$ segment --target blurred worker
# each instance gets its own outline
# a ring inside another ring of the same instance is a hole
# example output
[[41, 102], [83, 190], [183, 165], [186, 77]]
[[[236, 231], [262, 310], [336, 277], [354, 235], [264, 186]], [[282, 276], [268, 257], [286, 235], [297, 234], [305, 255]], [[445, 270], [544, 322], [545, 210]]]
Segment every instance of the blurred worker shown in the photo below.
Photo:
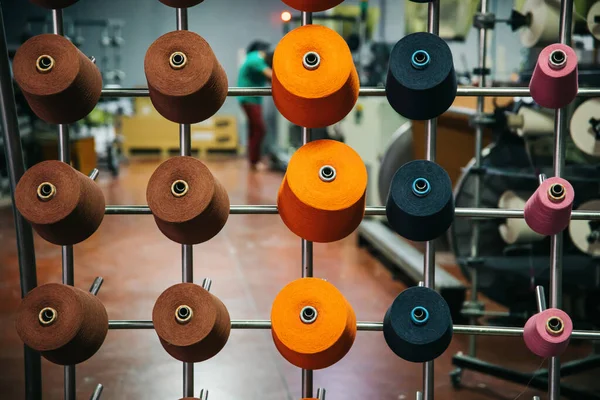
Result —
[[[239, 72], [238, 83], [238, 87], [263, 87], [272, 77], [271, 58], [268, 53], [270, 45], [268, 43], [260, 41], [254, 41], [248, 46], [247, 51], [246, 58], [241, 67]], [[248, 155], [251, 168], [256, 169], [263, 166], [260, 162], [262, 141], [266, 133], [266, 127], [262, 111], [262, 97], [243, 96], [238, 98], [243, 109], [247, 116], [248, 122]]]

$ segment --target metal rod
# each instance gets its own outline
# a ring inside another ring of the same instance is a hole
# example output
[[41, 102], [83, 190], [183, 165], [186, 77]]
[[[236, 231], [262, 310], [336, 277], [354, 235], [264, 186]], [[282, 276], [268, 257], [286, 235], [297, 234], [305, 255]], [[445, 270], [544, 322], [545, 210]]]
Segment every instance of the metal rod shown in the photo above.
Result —
[[[0, 6], [0, 111], [1, 128], [12, 200], [12, 206], [15, 226], [21, 293], [21, 298], [37, 286], [37, 278], [36, 263], [32, 227], [17, 210], [14, 197], [16, 185], [24, 173], [25, 169], [22, 151], [18, 118], [16, 108], [11, 70], [6, 39], [3, 14]], [[24, 345], [24, 366], [25, 400], [40, 400], [42, 395], [41, 354]]]
[[326, 389], [322, 388], [318, 388], [317, 390], [317, 394], [316, 395], [318, 400], [326, 400]]
[[68, 365], [64, 367], [64, 400], [76, 400], [76, 372], [75, 365]]
[[[524, 211], [513, 209], [481, 208], [480, 209], [470, 208], [456, 208], [455, 212], [455, 216], [459, 218], [500, 219], [524, 219]], [[230, 215], [274, 215], [278, 214], [277, 205], [230, 205]], [[151, 211], [148, 206], [136, 205], [107, 205], [105, 211], [105, 215], [151, 215]], [[598, 211], [572, 211], [571, 220], [600, 220], [600, 210]], [[365, 212], [365, 216], [386, 216], [385, 207], [381, 206], [367, 206]]]
[[[550, 270], [550, 306], [554, 308], [562, 308], [562, 280], [563, 258], [563, 233], [561, 232], [551, 238], [551, 242], [550, 257], [551, 261]], [[561, 177], [565, 163], [565, 145], [567, 132], [567, 115], [568, 111], [566, 107], [561, 109], [557, 109], [555, 115], [555, 131], [554, 154], [553, 164], [555, 177]], [[573, 0], [561, 0], [561, 6], [559, 35], [561, 44], [571, 45], [571, 33], [573, 13]], [[560, 400], [560, 361], [559, 357], [552, 357], [549, 362], [548, 375], [549, 379], [548, 390], [549, 400]]]
[[103, 278], [101, 277], [96, 277], [90, 289], [90, 293], [94, 295], [95, 296], [97, 295], [103, 283]]
[[201, 389], [199, 397], [199, 400], [208, 400], [209, 391], [206, 389]]
[[54, 9], [53, 8], [52, 13], [53, 33], [57, 35], [64, 35], [64, 31], [63, 16], [62, 9]]
[[90, 179], [94, 180], [94, 182], [97, 178], [99, 174], [99, 170], [96, 168], [94, 168], [90, 173], [89, 175]]
[[101, 396], [103, 390], [103, 386], [102, 384], [98, 384], [91, 397], [90, 396], [90, 400], [98, 400], [102, 397]]
[[[459, 87], [457, 91], [457, 96], [464, 97], [492, 96], [497, 97], [515, 97], [520, 98], [527, 97], [531, 97], [530, 92], [528, 87]], [[102, 97], [149, 97], [149, 92], [147, 88], [107, 88], [102, 90]], [[271, 96], [272, 92], [271, 88], [267, 87], [244, 88], [240, 87], [229, 87], [228, 94], [229, 97], [249, 96]], [[368, 87], [362, 87], [359, 92], [359, 96], [368, 97], [385, 97], [386, 93], [384, 88]], [[577, 97], [600, 97], [600, 88], [583, 88], [579, 87]]]
[[[518, 337], [523, 335], [523, 327], [517, 327], [479, 326], [465, 325], [453, 325], [453, 332], [457, 334], [493, 336], [507, 336]], [[142, 329], [154, 329], [153, 324], [151, 320], [111, 320], [109, 323], [109, 329], [117, 330]], [[231, 320], [231, 329], [252, 330], [266, 330], [271, 329], [271, 324], [270, 320]], [[580, 330], [574, 330], [570, 338], [580, 340], [600, 340], [600, 331]], [[357, 321], [357, 330], [362, 331], [379, 332], [383, 330], [383, 323], [370, 321]]]
[[177, 8], [177, 18], [176, 20], [177, 30], [188, 30], [188, 9], [186, 8]]
[[180, 156], [191, 156], [191, 126], [188, 124], [180, 124]]
[[538, 313], [540, 313], [546, 310], [547, 306], [544, 289], [543, 286], [539, 285], [537, 286], [536, 287], [536, 301], [537, 305]]

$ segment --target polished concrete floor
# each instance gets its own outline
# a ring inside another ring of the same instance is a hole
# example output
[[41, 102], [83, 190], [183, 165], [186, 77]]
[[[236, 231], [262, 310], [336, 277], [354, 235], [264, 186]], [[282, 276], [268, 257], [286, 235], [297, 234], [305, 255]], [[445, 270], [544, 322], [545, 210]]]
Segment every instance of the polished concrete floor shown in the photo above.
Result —
[[[194, 247], [194, 276], [196, 283], [209, 276], [213, 281], [212, 292], [223, 300], [233, 319], [268, 319], [272, 302], [279, 289], [301, 275], [300, 240], [288, 231], [277, 215], [249, 216], [234, 215], [220, 234], [210, 242]], [[87, 289], [97, 275], [106, 279], [98, 296], [106, 306], [110, 319], [150, 319], [153, 303], [163, 290], [181, 279], [181, 246], [162, 237], [151, 216], [106, 216], [99, 230], [90, 239], [75, 247], [75, 284]], [[110, 331], [102, 348], [93, 358], [77, 367], [77, 390], [79, 399], [88, 398], [98, 382], [104, 384], [104, 399], [178, 399], [182, 393], [182, 365], [163, 351], [154, 330]], [[213, 400], [275, 400], [300, 398], [301, 371], [286, 362], [275, 349], [269, 331], [234, 330], [224, 350], [211, 360], [195, 366], [196, 393], [207, 387]], [[342, 361], [328, 369], [315, 372], [315, 387], [326, 387], [328, 399], [413, 399], [422, 386], [422, 365], [409, 363], [398, 358], [388, 349], [380, 332], [359, 332], [353, 348]], [[356, 245], [356, 237], [352, 236], [339, 242], [315, 246], [314, 276], [326, 278], [341, 290], [353, 306], [360, 321], [380, 321], [393, 299], [406, 286], [396, 281], [385, 267]], [[16, 248], [11, 209], [0, 210], [0, 399], [22, 399], [24, 391], [22, 347], [13, 326], [20, 295]], [[524, 388], [472, 372], [463, 373], [463, 389], [455, 390], [450, 383], [451, 355], [467, 349], [468, 337], [455, 334], [450, 348], [435, 364], [435, 399], [517, 399], [531, 399], [534, 394], [545, 395]], [[206, 163], [227, 189], [233, 204], [274, 204], [282, 176], [276, 173], [249, 171], [244, 160], [216, 159]], [[145, 187], [157, 161], [133, 162], [114, 180], [104, 172], [98, 180], [109, 204], [145, 204]], [[478, 354], [482, 359], [525, 371], [538, 367], [544, 362], [528, 353], [520, 338], [482, 337], [478, 340]], [[39, 284], [59, 281], [61, 276], [60, 248], [35, 237]], [[63, 399], [63, 369], [43, 360], [44, 399]], [[565, 360], [588, 353], [589, 346], [572, 346]], [[457, 269], [450, 262], [445, 267], [455, 274]]]

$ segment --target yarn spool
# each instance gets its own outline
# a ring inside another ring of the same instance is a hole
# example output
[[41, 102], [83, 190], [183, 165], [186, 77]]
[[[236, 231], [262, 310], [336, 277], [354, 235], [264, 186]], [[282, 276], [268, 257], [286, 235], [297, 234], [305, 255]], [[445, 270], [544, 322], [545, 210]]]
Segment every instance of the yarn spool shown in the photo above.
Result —
[[70, 6], [78, 2], [80, 0], [30, 0], [30, 2], [39, 6], [49, 9], [62, 9]]
[[356, 316], [351, 306], [337, 288], [327, 281], [316, 278], [301, 278], [286, 285], [277, 295], [272, 306], [271, 316], [273, 340], [277, 349], [286, 360], [297, 367], [314, 370], [329, 367], [343, 358], [348, 352], [352, 346], [356, 335]]
[[182, 283], [171, 286], [161, 294], [154, 305], [152, 316], [153, 323], [157, 334], [164, 349], [174, 358], [181, 361], [190, 363], [204, 361], [213, 357], [223, 349], [229, 338], [231, 327], [231, 321], [227, 308], [218, 298], [200, 286], [190, 283]]
[[[597, 221], [572, 220], [569, 225], [569, 234], [572, 241], [580, 251], [593, 257], [600, 257], [600, 223]], [[577, 209], [580, 211], [595, 211], [600, 210], [600, 200], [596, 199], [584, 203]]]
[[541, 184], [533, 195], [528, 199], [524, 209], [524, 217], [527, 224], [532, 230], [542, 235], [554, 235], [564, 230], [569, 224], [575, 194], [573, 188], [569, 182], [561, 178], [554, 177], [547, 179]]
[[568, 346], [573, 327], [572, 322], [568, 314], [560, 309], [550, 308], [540, 313], [536, 314], [529, 318], [524, 327], [523, 338], [528, 349], [533, 353], [544, 358], [549, 357], [558, 356], [564, 352]]
[[433, 34], [421, 32], [407, 35], [396, 44], [391, 52], [386, 85], [386, 95], [389, 102], [396, 112], [409, 119], [416, 120], [425, 120], [434, 118], [442, 114], [452, 105], [457, 93], [457, 83], [451, 50], [444, 40]]
[[30, 107], [39, 118], [49, 123], [56, 124], [67, 124], [76, 122], [89, 114], [99, 101], [102, 89], [102, 78], [100, 72], [93, 62], [67, 39], [59, 35], [49, 34], [43, 34], [28, 39], [18, 50], [14, 59], [13, 66], [14, 78], [21, 89]]
[[175, 8], [189, 8], [197, 5], [203, 2], [205, 0], [158, 0], [162, 3], [168, 6]]
[[520, 41], [524, 47], [530, 48], [559, 41], [560, 9], [559, 5], [551, 2], [547, 2], [543, 0], [527, 0], [521, 10], [521, 14], [529, 17], [530, 21], [529, 25], [521, 29], [520, 34]]
[[191, 245], [201, 243], [209, 240], [218, 234], [224, 226], [228, 218], [230, 204], [228, 194], [222, 185], [213, 176], [207, 167], [200, 161], [194, 158], [186, 156], [172, 157], [160, 165], [152, 175], [148, 184], [146, 196], [149, 207], [161, 232], [170, 239], [178, 243]]
[[151, 101], [158, 112], [165, 118], [177, 123], [188, 124], [201, 122], [213, 116], [221, 107], [226, 100], [228, 88], [228, 80], [224, 70], [218, 61], [209, 44], [200, 36], [193, 32], [181, 30], [168, 33], [157, 39], [149, 48], [145, 57], [144, 65]]
[[326, 27], [318, 25], [309, 25], [297, 28], [286, 34], [275, 49], [273, 60], [273, 71], [272, 88], [274, 103], [282, 115], [296, 125], [313, 128], [330, 126], [342, 120], [353, 108], [358, 98], [359, 90], [359, 79], [350, 50], [344, 39], [334, 31]]
[[554, 135], [554, 120], [553, 115], [547, 112], [526, 107], [521, 107], [518, 112], [517, 115], [522, 117], [522, 124], [516, 130], [518, 136], [523, 137], [537, 136]]
[[98, 228], [103, 220], [105, 209], [105, 200], [101, 189], [92, 179], [76, 170], [66, 163], [54, 160], [39, 163], [27, 170], [18, 183], [15, 192], [15, 203], [18, 210], [42, 238], [54, 244], [61, 245], [72, 245], [80, 242], [91, 236]]
[[595, 19], [600, 16], [600, 2], [596, 2], [592, 6], [588, 12], [587, 17], [587, 25], [588, 29], [591, 34], [596, 40], [600, 40], [600, 22]]
[[434, 290], [424, 287], [413, 287], [405, 290], [397, 296], [386, 313], [383, 322], [383, 333], [387, 344], [394, 353], [405, 360], [413, 362], [423, 362], [430, 361], [440, 356], [448, 347], [451, 341], [453, 333], [452, 320], [449, 307], [445, 300]]
[[573, 101], [577, 95], [578, 89], [578, 77], [577, 56], [575, 52], [571, 47], [561, 44], [553, 44], [544, 48], [540, 54], [529, 85], [532, 98], [538, 104], [543, 107], [556, 109], [564, 107]]
[[600, 157], [600, 99], [595, 98], [586, 101], [577, 107], [571, 119], [570, 126], [570, 131], [573, 141], [578, 148], [585, 153], [596, 157]]
[[[499, 226], [499, 233], [506, 244], [525, 243], [531, 243], [543, 240], [544, 236], [537, 233], [532, 230], [523, 219], [519, 218], [512, 219], [508, 218], [505, 223]], [[501, 196], [498, 203], [498, 208], [505, 209], [524, 209], [526, 202], [522, 196], [510, 190], [504, 192]]]
[[367, 170], [359, 155], [350, 147], [342, 143], [331, 140], [316, 140], [303, 146], [294, 153], [289, 162], [287, 171], [279, 190], [277, 203], [280, 216], [287, 227], [297, 235], [309, 241], [325, 243], [339, 240], [351, 234], [362, 221], [366, 204]]
[[342, 3], [345, 0], [282, 0], [285, 4], [295, 9], [300, 11], [311, 12], [318, 12], [327, 10], [332, 8]]
[[445, 170], [434, 162], [423, 160], [414, 160], [400, 167], [393, 177], [386, 205], [386, 213], [389, 224], [400, 235], [410, 240], [417, 241], [427, 241], [437, 238], [447, 231], [454, 219], [454, 203], [451, 180]]
[[31, 348], [40, 352], [43, 357], [56, 364], [65, 365], [72, 365], [80, 363], [92, 357], [99, 349], [103, 343], [108, 331], [108, 316], [103, 305], [97, 297], [86, 291], [71, 286], [54, 283], [50, 283], [38, 287], [29, 292], [22, 301], [18, 309], [16, 321], [16, 330], [22, 341]]

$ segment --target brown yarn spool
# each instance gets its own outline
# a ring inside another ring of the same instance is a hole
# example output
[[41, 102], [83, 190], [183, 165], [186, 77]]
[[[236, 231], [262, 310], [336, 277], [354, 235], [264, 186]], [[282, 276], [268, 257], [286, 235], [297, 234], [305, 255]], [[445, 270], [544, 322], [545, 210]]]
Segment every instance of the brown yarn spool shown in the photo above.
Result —
[[[175, 359], [185, 362], [200, 362], [210, 359], [223, 349], [228, 340], [231, 328], [231, 321], [227, 308], [219, 299], [200, 286], [190, 283], [182, 283], [171, 286], [161, 294], [154, 305], [152, 317], [155, 329], [164, 348]], [[181, 307], [187, 307], [187, 314], [180, 313]]]
[[28, 346], [41, 353], [43, 357], [54, 363], [62, 365], [72, 365], [80, 363], [88, 359], [96, 353], [103, 343], [108, 331], [108, 316], [103, 305], [97, 297], [86, 291], [71, 286], [55, 283], [51, 283], [37, 287], [27, 294], [19, 306], [16, 321], [16, 330], [22, 341]]
[[168, 6], [176, 8], [187, 8], [192, 7], [199, 4], [203, 2], [205, 0], [158, 0], [162, 3]]
[[198, 244], [209, 240], [219, 233], [228, 219], [230, 206], [228, 194], [221, 184], [215, 179], [208, 168], [200, 161], [194, 158], [186, 156], [172, 157], [160, 165], [152, 175], [148, 184], [146, 197], [149, 207], [153, 214], [158, 227], [165, 236], [178, 243], [185, 244]]
[[93, 109], [100, 99], [102, 87], [102, 78], [100, 72], [93, 62], [67, 39], [61, 36], [52, 34], [42, 34], [27, 40], [18, 50], [15, 56], [13, 67], [15, 80], [20, 87], [28, 103], [37, 116], [48, 123], [59, 124], [67, 124], [75, 122], [87, 116]]
[[226, 73], [216, 58], [210, 46], [201, 36], [189, 31], [176, 31], [165, 34], [155, 41], [147, 51], [144, 64], [151, 100], [157, 111], [166, 118], [174, 122], [188, 124], [201, 122], [211, 117], [221, 108], [227, 97], [228, 83]]
[[30, 0], [30, 2], [39, 6], [49, 9], [60, 9], [68, 7], [78, 2], [80, 0]]
[[96, 231], [103, 220], [105, 209], [105, 200], [101, 189], [92, 179], [76, 170], [69, 165], [59, 161], [53, 160], [42, 162], [27, 170], [17, 185], [15, 193], [15, 205], [24, 218], [29, 221], [38, 234], [47, 241], [59, 245], [70, 245], [78, 243], [86, 239]]

